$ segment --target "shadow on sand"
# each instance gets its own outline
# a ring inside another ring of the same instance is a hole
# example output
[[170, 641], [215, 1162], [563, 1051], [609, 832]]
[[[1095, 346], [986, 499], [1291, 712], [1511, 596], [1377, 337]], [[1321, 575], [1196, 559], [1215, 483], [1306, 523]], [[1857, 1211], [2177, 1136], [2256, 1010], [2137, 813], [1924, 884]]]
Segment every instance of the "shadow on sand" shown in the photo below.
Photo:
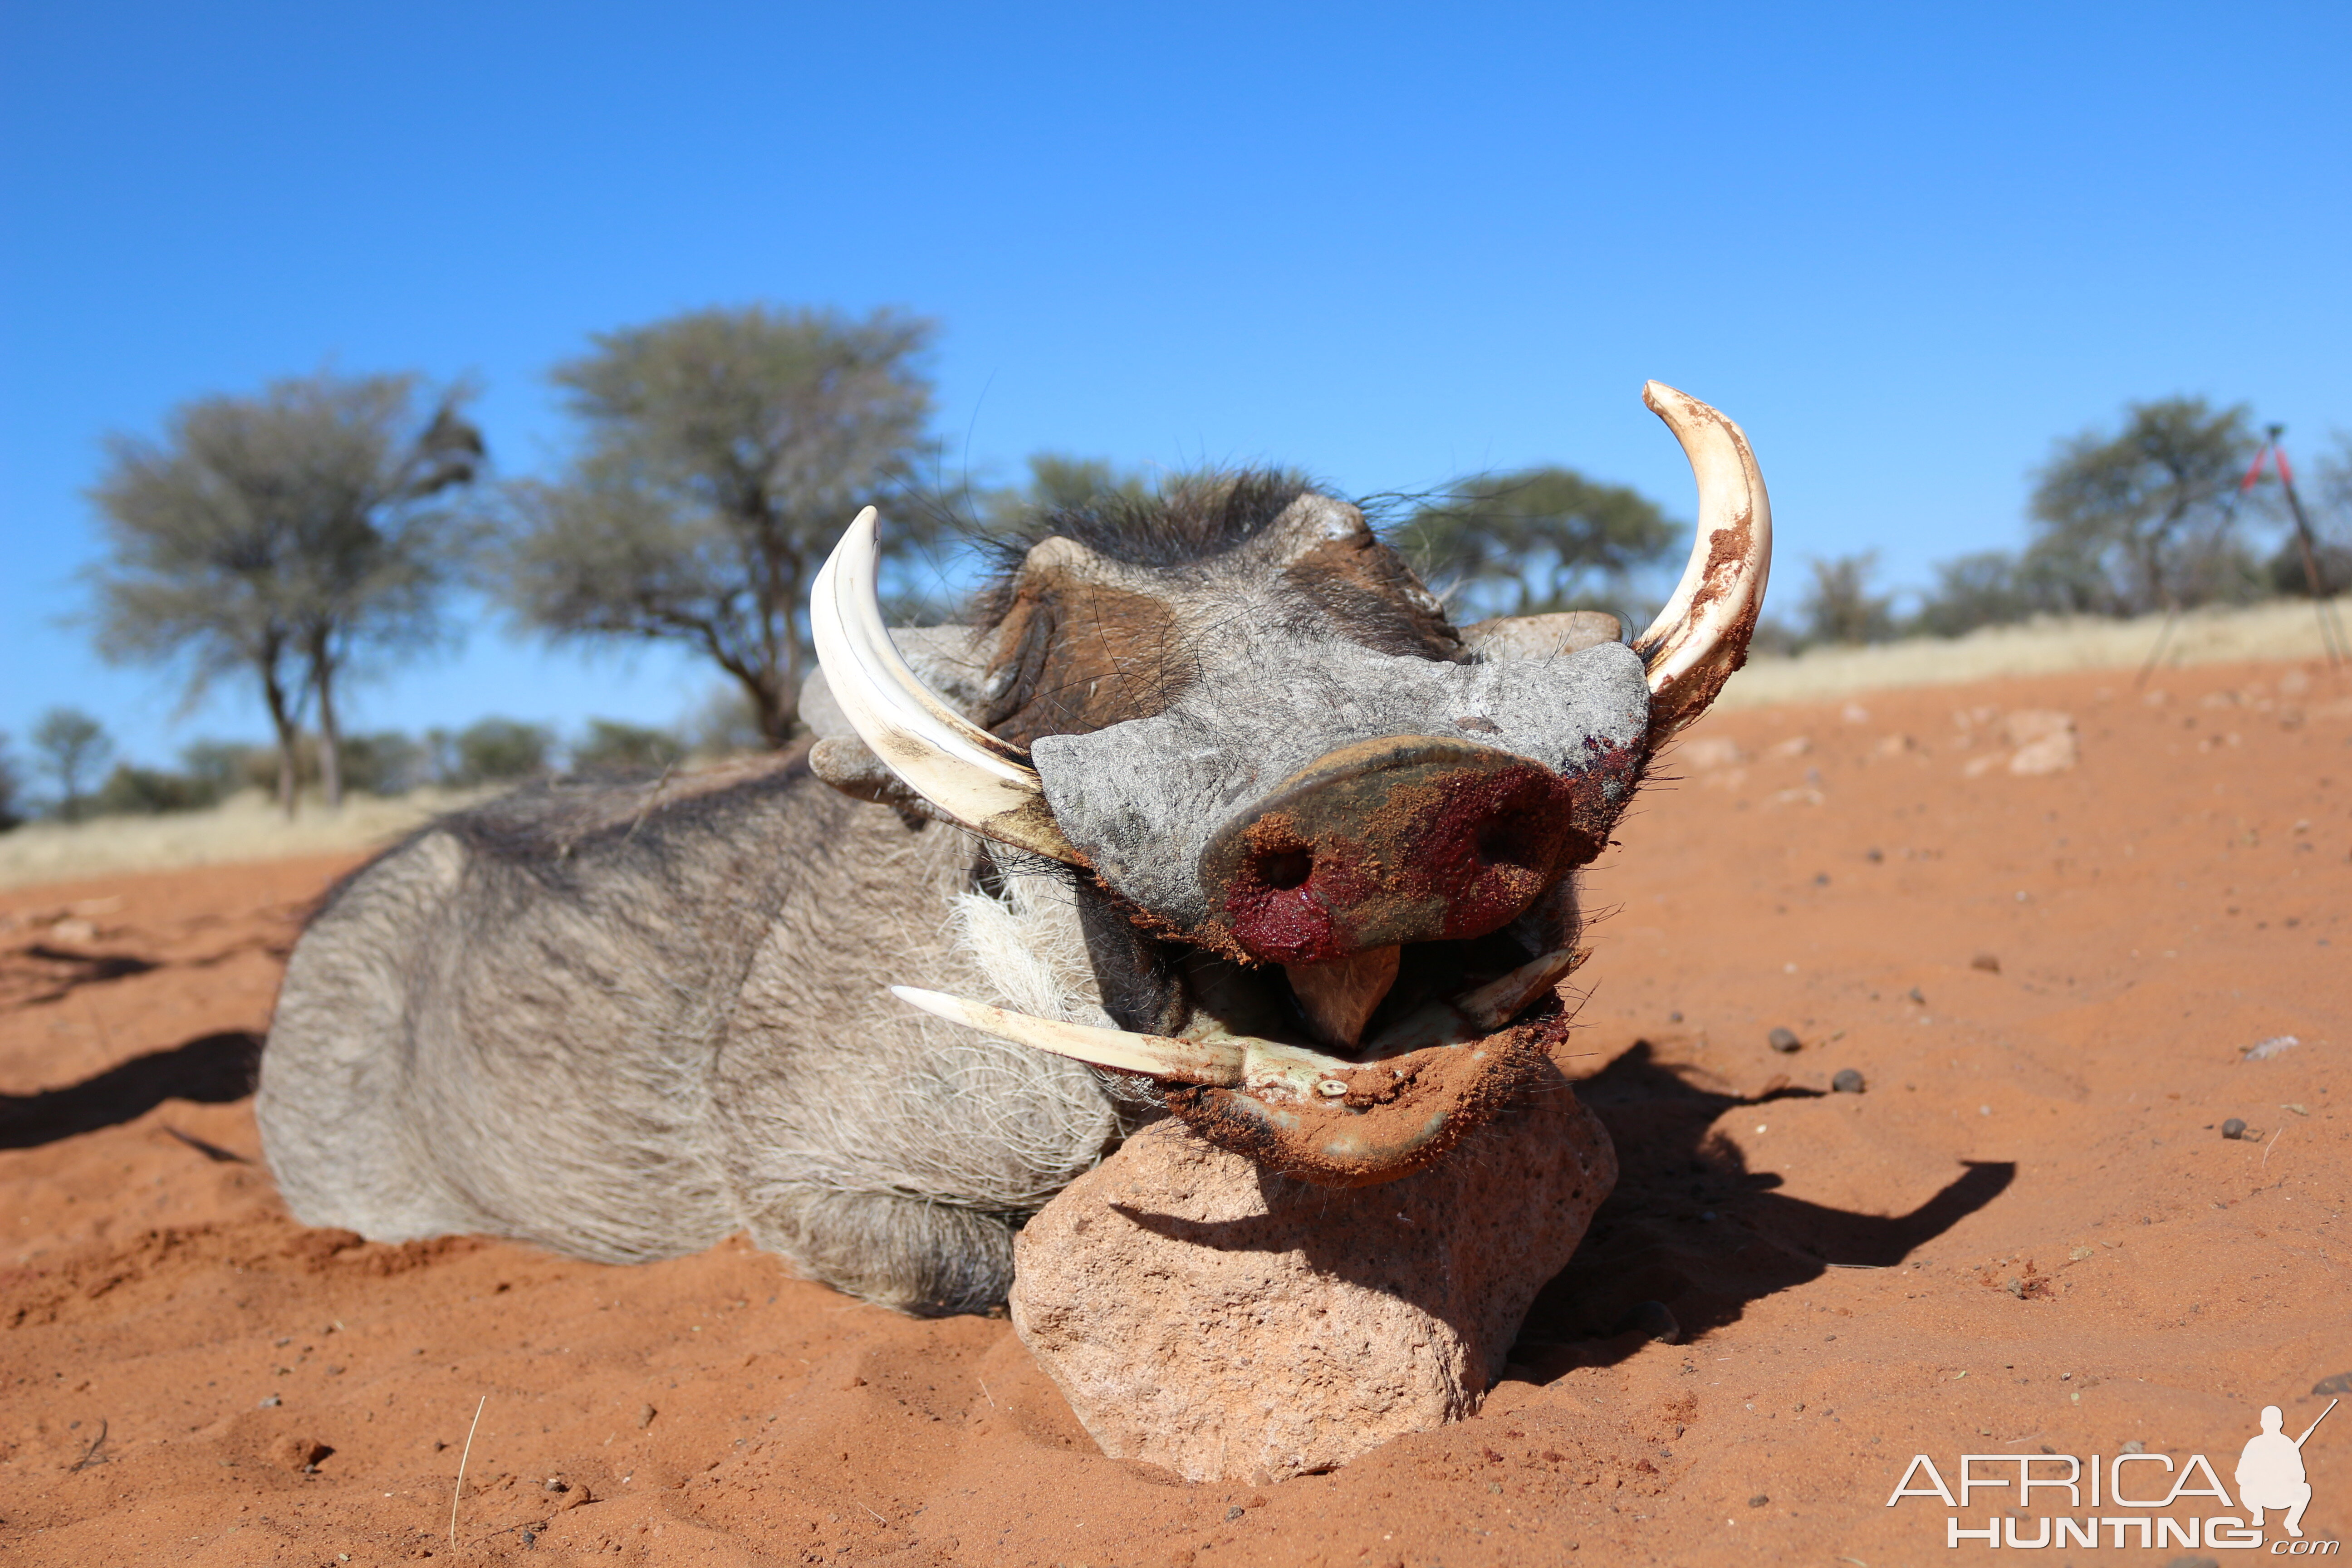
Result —
[[1697, 1088], [1683, 1069], [1658, 1062], [1649, 1042], [1638, 1040], [1599, 1073], [1576, 1084], [1577, 1095], [1608, 1128], [1620, 1162], [1621, 1176], [1568, 1268], [1538, 1293], [1513, 1358], [1544, 1371], [1620, 1361], [1661, 1333], [1690, 1338], [1736, 1321], [1751, 1300], [1813, 1280], [1832, 1267], [1887, 1268], [1999, 1196], [2015, 1178], [2013, 1163], [1968, 1163], [1959, 1176], [1906, 1214], [1892, 1216], [1841, 1210], [1780, 1194], [1780, 1176], [1748, 1172], [1738, 1148], [1712, 1131], [1725, 1112], [1781, 1100], [1822, 1098], [1820, 1090], [1784, 1089], [1750, 1098]]
[[28, 1149], [134, 1120], [167, 1099], [180, 1099], [207, 1103], [226, 1103], [252, 1094], [263, 1038], [251, 1031], [235, 1030], [205, 1035], [171, 1048], [131, 1058], [70, 1087], [22, 1096], [0, 1095], [0, 1149]]

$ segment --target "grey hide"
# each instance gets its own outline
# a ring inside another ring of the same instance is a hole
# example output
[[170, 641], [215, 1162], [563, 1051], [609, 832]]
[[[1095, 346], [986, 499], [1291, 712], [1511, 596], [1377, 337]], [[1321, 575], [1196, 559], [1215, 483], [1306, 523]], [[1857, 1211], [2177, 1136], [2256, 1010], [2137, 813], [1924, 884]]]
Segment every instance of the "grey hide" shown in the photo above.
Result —
[[[1090, 983], [1066, 889], [1052, 879], [1009, 877], [999, 898], [969, 892], [980, 842], [935, 823], [912, 830], [894, 813], [846, 800], [793, 764], [769, 763], [681, 799], [647, 786], [540, 790], [457, 816], [390, 853], [333, 894], [292, 955], [263, 1062], [257, 1110], [267, 1155], [296, 1218], [391, 1241], [467, 1231], [520, 1237], [576, 1257], [619, 1262], [689, 1253], [740, 1227], [812, 1274], [870, 1300], [913, 1311], [971, 1310], [1003, 1299], [1011, 1279], [1011, 1227], [1097, 1161], [1120, 1132], [1113, 1108], [1081, 1065], [940, 1023], [896, 1003], [884, 987], [908, 980], [1036, 1008]], [[1030, 969], [992, 974], [981, 958], [1018, 946]]]

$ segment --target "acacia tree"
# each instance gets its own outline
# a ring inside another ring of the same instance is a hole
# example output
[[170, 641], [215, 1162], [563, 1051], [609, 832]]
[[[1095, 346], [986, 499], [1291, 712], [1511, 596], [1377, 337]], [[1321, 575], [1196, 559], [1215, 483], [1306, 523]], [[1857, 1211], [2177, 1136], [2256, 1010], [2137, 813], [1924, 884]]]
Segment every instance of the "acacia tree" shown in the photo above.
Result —
[[112, 752], [113, 746], [100, 722], [83, 710], [68, 706], [48, 709], [29, 735], [44, 769], [58, 785], [58, 815], [68, 822], [81, 818], [92, 785]]
[[1874, 594], [1870, 586], [1878, 563], [1875, 551], [1811, 561], [1812, 582], [1800, 605], [1807, 638], [1815, 643], [1858, 645], [1890, 640], [1895, 632], [1891, 596]]
[[1671, 560], [1679, 533], [1654, 502], [1628, 487], [1599, 483], [1565, 468], [1543, 467], [1498, 475], [1479, 475], [1458, 481], [1442, 499], [1423, 502], [1408, 515], [1395, 540], [1428, 579], [1454, 599], [1465, 619], [1495, 615], [1523, 616], [1583, 607], [1615, 607], [1599, 601], [1628, 596], [1637, 574]]
[[[885, 310], [856, 320], [832, 311], [755, 307], [704, 310], [594, 338], [593, 351], [551, 373], [583, 430], [579, 454], [559, 479], [509, 489], [511, 524], [497, 572], [505, 595], [521, 620], [561, 640], [637, 639], [684, 643], [714, 662], [742, 688], [769, 744], [782, 745], [790, 735], [808, 654], [806, 597], [824, 558], [861, 506], [887, 500], [909, 482], [931, 414], [931, 385], [920, 367], [936, 331], [929, 321]], [[893, 518], [897, 538], [925, 544], [945, 527], [936, 508], [912, 505]]]
[[2037, 475], [2030, 509], [2040, 528], [2026, 563], [2043, 580], [2059, 584], [2076, 610], [2132, 614], [2226, 595], [2241, 578], [2252, 581], [2234, 536], [2237, 516], [2226, 504], [2257, 443], [2244, 405], [2215, 410], [2201, 397], [2174, 397], [2127, 405], [2123, 430], [2111, 436], [2092, 430], [2064, 441]]
[[257, 397], [205, 396], [173, 411], [162, 442], [120, 435], [109, 438], [106, 469], [90, 493], [101, 517], [109, 554], [91, 573], [100, 650], [110, 661], [183, 664], [191, 701], [216, 679], [241, 670], [256, 679], [278, 742], [278, 800], [289, 816], [295, 809], [300, 711], [315, 695], [321, 715], [320, 772], [330, 804], [341, 802], [341, 743], [334, 706], [337, 683], [359, 655], [411, 647], [436, 635], [438, 597], [454, 573], [463, 538], [463, 514], [443, 500], [474, 478], [484, 451], [479, 435], [461, 416], [463, 387], [427, 398], [415, 375], [340, 377], [324, 374], [275, 382]]

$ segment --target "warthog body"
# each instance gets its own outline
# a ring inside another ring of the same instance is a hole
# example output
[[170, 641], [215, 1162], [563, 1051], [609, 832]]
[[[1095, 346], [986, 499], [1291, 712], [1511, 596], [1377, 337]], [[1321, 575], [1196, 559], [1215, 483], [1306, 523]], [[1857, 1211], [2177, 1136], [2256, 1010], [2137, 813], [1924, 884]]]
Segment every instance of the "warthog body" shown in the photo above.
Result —
[[[1703, 645], [1654, 630], [1647, 658], [1570, 616], [1459, 629], [1351, 507], [1265, 475], [1192, 485], [1151, 506], [1051, 517], [962, 626], [897, 635], [906, 669], [870, 615], [871, 523], [853, 528], [812, 605], [826, 669], [803, 700], [815, 749], [659, 784], [540, 786], [438, 822], [348, 879], [316, 915], [291, 958], [262, 1067], [259, 1113], [268, 1156], [296, 1216], [385, 1239], [483, 1231], [613, 1262], [692, 1251], [737, 1228], [845, 1290], [913, 1311], [967, 1310], [1003, 1298], [1015, 1228], [1142, 1120], [1176, 1112], [1210, 1137], [1306, 1179], [1356, 1184], [1420, 1169], [1517, 1090], [1565, 1026], [1552, 987], [1573, 960], [1576, 869], [1598, 852], [1656, 742], [1702, 708], [1743, 647], [1762, 577], [1756, 546], [1675, 624], [1716, 627]], [[1729, 555], [1704, 517], [1693, 572]], [[1760, 481], [1737, 528], [1764, 538]]]

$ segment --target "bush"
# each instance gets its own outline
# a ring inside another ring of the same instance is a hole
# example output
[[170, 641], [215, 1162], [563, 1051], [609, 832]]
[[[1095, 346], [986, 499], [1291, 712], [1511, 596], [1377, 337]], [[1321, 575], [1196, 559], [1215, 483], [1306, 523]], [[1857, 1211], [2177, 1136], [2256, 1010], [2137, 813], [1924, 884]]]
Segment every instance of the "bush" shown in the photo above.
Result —
[[90, 802], [94, 815], [155, 815], [200, 809], [215, 804], [221, 795], [216, 788], [186, 773], [140, 767], [127, 763], [117, 764]]
[[617, 773], [663, 772], [675, 766], [687, 755], [687, 746], [676, 736], [663, 730], [609, 720], [591, 719], [586, 737], [572, 751], [572, 764], [574, 771]]
[[545, 772], [555, 738], [548, 728], [501, 718], [486, 718], [452, 736], [438, 731], [429, 732], [425, 742], [435, 753], [435, 771], [443, 784], [458, 787], [519, 780]]

